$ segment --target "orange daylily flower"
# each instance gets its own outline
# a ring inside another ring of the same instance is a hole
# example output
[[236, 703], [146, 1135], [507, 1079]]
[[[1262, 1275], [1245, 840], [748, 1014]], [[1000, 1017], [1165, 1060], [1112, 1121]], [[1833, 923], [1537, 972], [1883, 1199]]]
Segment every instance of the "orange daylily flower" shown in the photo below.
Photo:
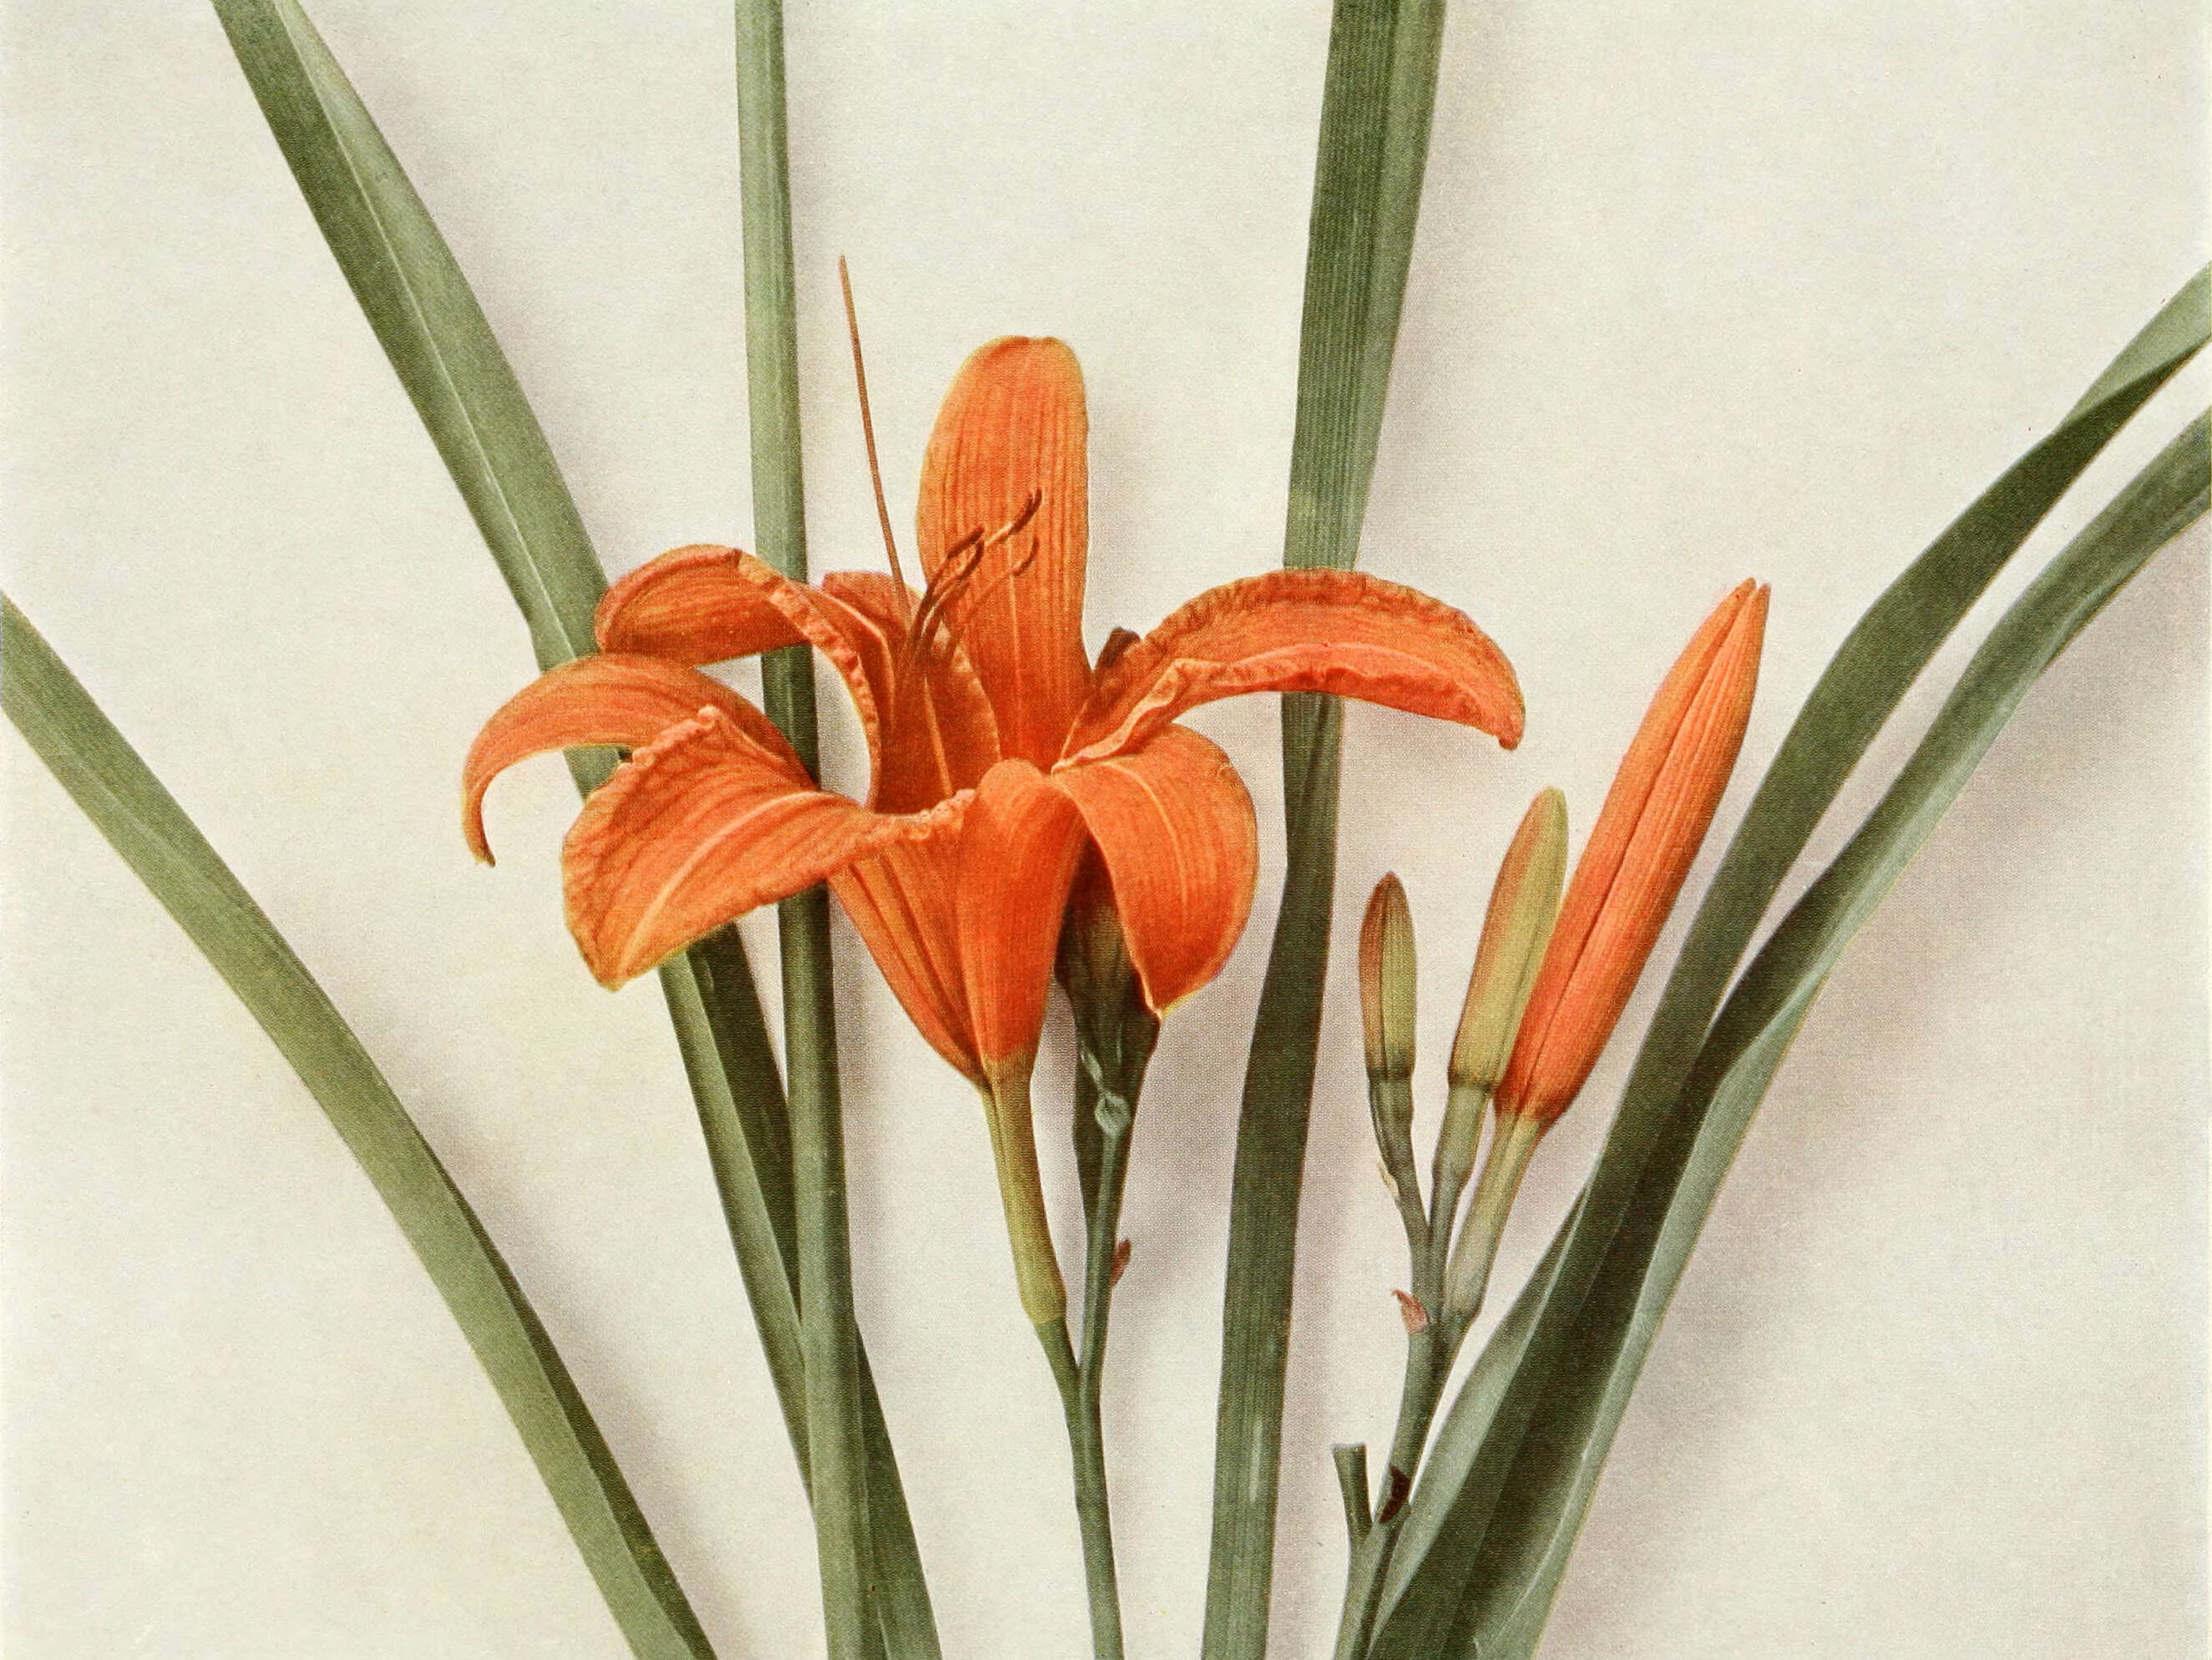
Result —
[[[923, 1036], [987, 1094], [1003, 1179], [1035, 1189], [1026, 1092], [1069, 890], [1089, 853], [1103, 865], [1142, 994], [1158, 1013], [1211, 980], [1237, 941], [1249, 914], [1258, 862], [1255, 811], [1225, 755], [1176, 719], [1199, 704], [1249, 691], [1328, 691], [1475, 727], [1512, 745], [1522, 727], [1519, 689], [1504, 655], [1464, 614], [1418, 592], [1362, 574], [1284, 570], [1229, 584], [1198, 596], [1143, 639], [1117, 629], [1093, 664], [1080, 634], [1087, 534], [1086, 417], [1077, 359], [1056, 339], [1000, 338], [971, 355], [948, 392], [925, 456], [917, 518], [926, 588], [917, 595], [893, 575], [841, 571], [805, 586], [733, 548], [683, 547], [647, 563], [609, 590], [595, 617], [600, 654], [550, 672], [493, 715], [465, 765], [465, 834], [486, 859], [480, 804], [491, 777], [526, 756], [580, 745], [623, 745], [634, 753], [586, 803], [563, 848], [568, 920], [590, 969], [617, 985], [745, 911], [827, 880]], [[803, 642], [822, 652], [846, 680], [872, 769], [865, 805], [817, 787], [766, 717], [698, 666]], [[1032, 1316], [1057, 1297], [1040, 1195], [1017, 1203], [1006, 1188]]]
[[[1094, 667], [1079, 634], [1086, 538], [1085, 416], [1077, 360], [1058, 340], [1006, 338], [971, 355], [948, 394], [926, 455], [918, 519], [927, 589], [919, 596], [880, 572], [839, 572], [809, 587], [729, 547], [683, 547], [649, 562], [610, 590], [595, 619], [601, 653], [554, 669], [497, 712], [475, 743], [465, 766], [465, 829], [471, 848], [488, 860], [480, 805], [492, 776], [526, 756], [575, 745], [621, 745], [635, 752], [586, 806], [564, 850], [568, 919], [589, 967], [606, 984], [620, 984], [742, 912], [830, 880], [904, 1005], [939, 1054], [972, 1079], [1035, 1047], [1066, 891], [1087, 845], [1103, 859], [1145, 997], [1159, 1012], [1207, 982], [1231, 950], [1248, 915], [1256, 866], [1256, 830], [1249, 800], [1222, 751], [1176, 719], [1198, 704], [1249, 691], [1328, 691], [1476, 727], [1512, 745], [1522, 727], [1519, 689], [1502, 654], [1462, 613], [1411, 589], [1357, 573], [1283, 570], [1202, 593], [1141, 641], [1118, 630]], [[873, 781], [866, 806], [817, 787], [763, 714], [695, 667], [800, 642], [821, 650], [847, 681], [868, 746]]]
[[1570, 1105], [1589, 1075], [1627, 1002], [1707, 831], [1741, 748], [1755, 690], [1770, 590], [1746, 580], [1705, 620], [1666, 677], [1622, 762], [1565, 896], [1494, 1099], [1499, 1119], [1522, 1117], [1546, 1127]]

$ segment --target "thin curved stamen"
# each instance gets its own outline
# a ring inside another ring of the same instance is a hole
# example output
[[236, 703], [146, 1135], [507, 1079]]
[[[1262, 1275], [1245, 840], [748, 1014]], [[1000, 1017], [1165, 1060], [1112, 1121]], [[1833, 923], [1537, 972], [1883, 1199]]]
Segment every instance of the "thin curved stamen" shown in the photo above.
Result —
[[[1041, 505], [1042, 493], [1032, 489], [1019, 512], [1006, 524], [987, 533], [979, 528], [965, 533], [948, 549], [910, 620], [893, 678], [900, 699], [910, 690], [920, 700], [940, 793], [948, 796], [955, 787], [940, 719], [927, 674], [929, 655], [940, 631], [949, 645], [951, 635], [946, 614], [950, 604], [976, 576], [988, 551], [1016, 536], [1031, 522]], [[994, 577], [978, 594], [991, 592], [1002, 581], [1026, 572], [1037, 556], [1034, 542], [1024, 556]]]
[[854, 294], [846, 259], [842, 254], [837, 263], [849, 335], [862, 430], [879, 525], [893, 583], [895, 600], [901, 620], [908, 621], [911, 605], [898, 555], [878, 463]]
[[[917, 660], [928, 650], [933, 634], [943, 623], [949, 605], [979, 573], [986, 553], [1012, 538], [1032, 522], [1042, 503], [1041, 491], [1031, 489], [1016, 516], [988, 534], [979, 529], [968, 532], [948, 549], [910, 624], [908, 648]], [[1024, 556], [994, 581], [992, 586], [1027, 571], [1037, 554], [1034, 543]]]

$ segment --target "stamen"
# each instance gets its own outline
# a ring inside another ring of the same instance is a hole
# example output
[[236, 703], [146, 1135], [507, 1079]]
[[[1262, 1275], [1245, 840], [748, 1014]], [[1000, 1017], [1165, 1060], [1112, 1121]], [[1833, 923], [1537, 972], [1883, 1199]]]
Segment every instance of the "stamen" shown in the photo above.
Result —
[[[913, 660], [918, 660], [928, 652], [932, 634], [943, 621], [951, 601], [979, 574], [986, 552], [1015, 537], [1032, 521], [1041, 505], [1041, 492], [1032, 489], [1015, 517], [988, 534], [980, 529], [969, 530], [947, 550], [910, 624], [906, 645]], [[1037, 549], [1034, 539], [1024, 553], [990, 579], [975, 597], [993, 592], [1000, 583], [1026, 573], [1036, 559]]]
[[[1037, 541], [1033, 538], [1024, 550], [975, 589], [969, 598], [971, 604], [978, 603], [1005, 583], [1025, 575], [1034, 563], [1038, 553]], [[986, 549], [1001, 544], [1019, 532], [1034, 517], [1041, 502], [1041, 493], [1032, 489], [1018, 517], [984, 539], [981, 545]]]
[[1033, 489], [1029, 494], [1022, 508], [1014, 519], [981, 539], [983, 548], [995, 546], [1009, 539], [1028, 526], [1037, 512], [1041, 504], [1041, 491]]
[[916, 660], [925, 652], [929, 636], [941, 619], [949, 598], [971, 577], [981, 560], [983, 547], [981, 532], [970, 532], [949, 549], [922, 597], [921, 605], [910, 621], [905, 645], [907, 653]]
[[875, 503], [890, 573], [893, 576], [896, 606], [902, 621], [909, 620], [910, 599], [899, 560], [879, 467], [853, 290], [846, 258], [841, 255], [837, 263], [848, 329], [860, 417]]

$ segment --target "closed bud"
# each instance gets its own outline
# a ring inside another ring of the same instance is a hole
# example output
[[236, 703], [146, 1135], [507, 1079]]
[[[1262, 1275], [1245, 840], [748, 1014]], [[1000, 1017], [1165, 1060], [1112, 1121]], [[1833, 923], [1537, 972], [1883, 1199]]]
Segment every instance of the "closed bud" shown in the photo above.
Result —
[[1486, 1111], [1504, 1070], [1558, 914], [1566, 860], [1567, 820], [1564, 797], [1557, 788], [1546, 788], [1533, 800], [1510, 843], [1495, 880], [1449, 1061], [1449, 1088], [1434, 1164], [1435, 1228], [1448, 1236], [1459, 1196], [1472, 1169]]
[[1577, 1094], [1620, 1018], [1709, 827], [1740, 749], [1755, 690], [1769, 590], [1747, 580], [1731, 593], [1702, 625], [1666, 678], [1625, 757], [1570, 883], [1495, 1098], [1501, 1116], [1524, 1116], [1544, 1126], [1557, 1118]]
[[1360, 939], [1359, 976], [1366, 1048], [1366, 1065], [1370, 1079], [1410, 1079], [1413, 1067], [1417, 976], [1412, 919], [1403, 887], [1395, 874], [1388, 874], [1376, 885], [1367, 909]]
[[1507, 849], [1495, 880], [1449, 1065], [1451, 1086], [1489, 1095], [1501, 1077], [1558, 913], [1566, 865], [1567, 820], [1564, 795], [1556, 788], [1546, 788], [1533, 800]]
[[1361, 933], [1359, 964], [1371, 1122], [1383, 1163], [1383, 1172], [1416, 1257], [1428, 1247], [1428, 1235], [1411, 1139], [1413, 1107], [1411, 1077], [1413, 1067], [1416, 968], [1412, 921], [1403, 887], [1394, 875], [1386, 875], [1371, 894]]
[[[1094, 851], [1086, 856], [1072, 886], [1057, 949], [1055, 969], [1074, 1016], [1082, 1064], [1102, 1091], [1102, 1111], [1109, 1100], [1118, 1101], [1125, 1112], [1134, 1105], [1158, 1033], [1160, 1022], [1145, 1001], [1103, 862]], [[1079, 1142], [1088, 1131], [1079, 1128]]]

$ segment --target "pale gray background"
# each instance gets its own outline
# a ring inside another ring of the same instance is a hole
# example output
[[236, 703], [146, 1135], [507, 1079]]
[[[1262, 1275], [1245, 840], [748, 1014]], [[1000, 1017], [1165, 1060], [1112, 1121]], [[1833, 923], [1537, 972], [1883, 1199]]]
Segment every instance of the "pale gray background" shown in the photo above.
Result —
[[[1856, 611], [2063, 410], [2204, 255], [2200, 7], [2047, 2], [1462, 5], [1447, 38], [1429, 184], [1366, 563], [1470, 609], [1519, 667], [1528, 738], [1507, 758], [1456, 729], [1357, 709], [1350, 718], [1340, 923], [1385, 867], [1406, 878], [1422, 929], [1432, 1066], [1447, 1038], [1492, 864], [1522, 804], [1555, 781], [1580, 837], [1645, 697], [1695, 621], [1734, 581], [1775, 584], [1759, 766]], [[7, 584], [289, 933], [380, 1059], [512, 1256], [724, 1654], [801, 1656], [818, 1644], [812, 1560], [791, 1463], [714, 1208], [678, 1066], [651, 984], [599, 990], [562, 931], [556, 849], [574, 806], [550, 762], [501, 786], [498, 872], [468, 861], [454, 824], [458, 760], [476, 726], [531, 670], [520, 627], [234, 70], [211, 14], [191, 3], [9, 6], [5, 167]], [[2203, 1651], [2205, 552], [2171, 551], [2083, 638], [1851, 952], [1752, 1134], [1630, 1414], [1545, 1653], [1603, 1657], [2179, 1655]], [[5, 1018], [7, 1650], [21, 1657], [615, 1656], [619, 1640], [487, 1386], [422, 1275], [305, 1093], [188, 946], [10, 735]], [[1146, 624], [1204, 586], [1278, 558], [1325, 5], [794, 6], [789, 40], [815, 557], [821, 569], [878, 558], [835, 309], [833, 258], [856, 271], [895, 514], [905, 522], [936, 397], [963, 352], [1003, 331], [1054, 331], [1076, 345], [1091, 379], [1095, 562], [1089, 625]], [[316, 9], [475, 281], [616, 570], [679, 541], [747, 536], [728, 23], [715, 1], [325, 0]], [[949, 1653], [1070, 1657], [1084, 1651], [1058, 1409], [1012, 1293], [980, 1122], [847, 934], [842, 965], [861, 1297]], [[1132, 1653], [1189, 1654], [1202, 1597], [1224, 1204], [1237, 1081], [1279, 860], [1273, 710], [1263, 699], [1196, 723], [1231, 749], [1257, 798], [1267, 851], [1244, 950], [1171, 1024], [1140, 1120], [1109, 1406]], [[1385, 1435], [1397, 1384], [1395, 1223], [1372, 1175], [1349, 977], [1334, 967], [1300, 1274], [1277, 1599], [1283, 1656], [1326, 1654], [1341, 1572], [1326, 1443]], [[1626, 1043], [1539, 1158], [1500, 1268], [1524, 1274], [1602, 1129]], [[2034, 547], [2045, 554], [2205, 396], [2196, 374], [2146, 416]], [[1064, 1181], [1060, 1085], [1042, 1091], [1049, 1174]], [[1832, 852], [1872, 798], [1863, 784], [1822, 830]]]

